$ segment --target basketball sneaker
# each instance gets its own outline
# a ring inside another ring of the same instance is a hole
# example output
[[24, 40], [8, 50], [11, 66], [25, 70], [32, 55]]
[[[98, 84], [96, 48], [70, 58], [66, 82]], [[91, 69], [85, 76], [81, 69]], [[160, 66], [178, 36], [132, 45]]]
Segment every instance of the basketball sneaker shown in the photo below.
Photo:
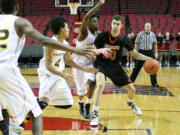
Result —
[[80, 114], [84, 117], [84, 103], [83, 102], [79, 102], [78, 104], [79, 106], [79, 110]]
[[9, 129], [14, 132], [19, 133], [25, 130], [24, 129], [24, 128], [15, 124], [11, 118], [9, 120]]
[[98, 126], [98, 111], [94, 110], [92, 113], [91, 119], [90, 122], [90, 126]]
[[132, 108], [133, 112], [137, 115], [139, 116], [142, 115], [142, 112], [140, 108], [134, 104], [133, 103]]
[[143, 113], [142, 112], [141, 109], [132, 102], [127, 102], [127, 105], [131, 107], [132, 107], [132, 109], [133, 113], [134, 113], [139, 116]]
[[21, 135], [10, 130], [9, 131], [9, 135]]
[[87, 119], [91, 118], [90, 117], [90, 104], [88, 103], [89, 104], [85, 104], [84, 111], [84, 117]]

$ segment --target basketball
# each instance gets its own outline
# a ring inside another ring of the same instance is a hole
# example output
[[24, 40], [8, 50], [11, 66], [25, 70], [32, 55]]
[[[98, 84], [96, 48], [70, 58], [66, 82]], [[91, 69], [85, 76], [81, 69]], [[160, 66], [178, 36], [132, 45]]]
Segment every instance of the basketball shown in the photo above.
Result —
[[157, 73], [160, 67], [160, 65], [158, 61], [154, 59], [150, 59], [150, 60], [145, 61], [144, 66], [144, 70], [149, 74], [153, 74]]

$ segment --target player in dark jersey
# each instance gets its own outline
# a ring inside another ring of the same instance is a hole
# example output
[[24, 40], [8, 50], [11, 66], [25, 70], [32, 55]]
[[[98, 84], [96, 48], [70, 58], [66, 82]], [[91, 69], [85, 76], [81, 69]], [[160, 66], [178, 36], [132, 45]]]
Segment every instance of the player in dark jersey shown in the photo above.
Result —
[[95, 98], [92, 115], [90, 125], [94, 126], [98, 125], [98, 108], [100, 97], [105, 85], [105, 77], [109, 77], [116, 86], [123, 86], [128, 92], [128, 102], [127, 102], [130, 107], [132, 107], [133, 112], [137, 115], [141, 115], [142, 113], [139, 107], [136, 106], [134, 102], [135, 88], [126, 73], [123, 69], [121, 64], [120, 61], [121, 60], [123, 47], [125, 47], [135, 59], [145, 61], [152, 58], [148, 57], [136, 52], [133, 48], [129, 39], [124, 35], [120, 34], [120, 31], [123, 25], [123, 18], [119, 15], [115, 15], [117, 16], [113, 16], [111, 24], [111, 31], [108, 31], [100, 33], [96, 39], [94, 43], [97, 49], [98, 48], [102, 48], [106, 47], [107, 48], [111, 48], [112, 54], [108, 57], [106, 57], [102, 55], [98, 55], [94, 63], [94, 67], [98, 69], [99, 72], [97, 73], [96, 78], [96, 83]]

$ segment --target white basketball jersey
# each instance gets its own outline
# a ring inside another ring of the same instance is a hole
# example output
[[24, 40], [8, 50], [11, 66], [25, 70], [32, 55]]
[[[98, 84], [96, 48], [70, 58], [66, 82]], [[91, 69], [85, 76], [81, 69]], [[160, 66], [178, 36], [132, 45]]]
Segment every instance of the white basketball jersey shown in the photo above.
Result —
[[14, 25], [15, 21], [18, 17], [13, 15], [0, 15], [0, 64], [3, 63], [18, 64], [17, 62], [21, 52], [24, 46], [25, 40], [25, 36], [19, 37], [16, 32]]
[[[76, 40], [75, 44], [76, 42], [76, 47], [85, 46], [93, 46], [94, 44], [95, 38], [96, 38], [91, 32], [89, 29], [90, 28], [87, 28], [88, 32], [88, 35], [85, 40], [81, 41]], [[88, 65], [93, 63], [93, 61], [90, 62], [87, 58], [82, 56], [77, 56], [77, 54], [75, 58], [73, 54], [72, 58], [73, 57], [74, 57], [73, 60], [79, 64], [82, 65]]]
[[[65, 67], [64, 54], [66, 54], [66, 52], [64, 51], [58, 50], [54, 50], [52, 60], [52, 64], [51, 62], [52, 66], [54, 66], [55, 69], [61, 72], [62, 71], [66, 68]], [[51, 73], [47, 70], [45, 62], [45, 53], [44, 56], [40, 61], [40, 68], [47, 71], [49, 73]], [[68, 42], [65, 40], [64, 39], [63, 44], [67, 44], [68, 46]], [[54, 36], [53, 35], [52, 39], [56, 40], [58, 39]]]

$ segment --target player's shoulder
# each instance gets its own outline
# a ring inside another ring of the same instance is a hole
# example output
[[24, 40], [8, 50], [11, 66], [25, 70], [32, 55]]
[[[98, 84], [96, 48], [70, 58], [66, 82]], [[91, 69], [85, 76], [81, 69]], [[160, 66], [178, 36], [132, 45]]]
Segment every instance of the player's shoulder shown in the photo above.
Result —
[[127, 40], [128, 39], [127, 35], [123, 34], [121, 34], [120, 39], [121, 40]]
[[105, 36], [108, 36], [109, 34], [109, 32], [108, 31], [104, 31], [100, 33], [99, 32], [98, 36], [103, 36], [101, 37]]
[[27, 24], [31, 24], [26, 18], [18, 17], [17, 18], [15, 21], [15, 25], [20, 26]]

